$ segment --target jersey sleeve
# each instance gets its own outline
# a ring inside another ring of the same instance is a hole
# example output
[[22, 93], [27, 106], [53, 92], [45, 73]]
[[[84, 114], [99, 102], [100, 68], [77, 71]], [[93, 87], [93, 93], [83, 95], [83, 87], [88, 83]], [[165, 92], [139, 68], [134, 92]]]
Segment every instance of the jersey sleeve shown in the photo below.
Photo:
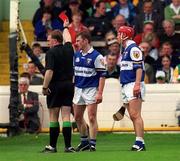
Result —
[[102, 55], [98, 55], [96, 58], [94, 63], [95, 67], [96, 70], [101, 77], [106, 77], [106, 75], [107, 75], [104, 61], [104, 57]]
[[133, 69], [137, 69], [140, 68], [144, 69], [144, 65], [143, 54], [141, 50], [137, 47], [133, 47], [130, 51], [130, 57], [133, 63]]
[[102, 55], [98, 55], [96, 58], [94, 63], [96, 71], [105, 71], [105, 67], [104, 58]]

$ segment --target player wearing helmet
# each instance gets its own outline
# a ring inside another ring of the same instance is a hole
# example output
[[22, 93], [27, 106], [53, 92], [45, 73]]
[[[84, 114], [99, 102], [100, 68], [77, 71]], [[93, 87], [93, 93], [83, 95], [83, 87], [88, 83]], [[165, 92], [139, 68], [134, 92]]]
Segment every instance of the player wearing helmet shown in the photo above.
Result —
[[133, 123], [134, 128], [136, 137], [136, 140], [131, 150], [134, 151], [141, 151], [145, 150], [144, 135], [144, 127], [143, 120], [141, 116], [141, 109], [142, 101], [144, 97], [145, 90], [144, 81], [144, 67], [143, 56], [142, 52], [136, 44], [132, 39], [134, 35], [134, 29], [130, 27], [126, 26], [121, 26], [119, 29], [117, 38], [119, 42], [123, 48], [121, 64], [120, 81], [122, 85], [122, 96], [123, 102], [128, 111], [128, 112]]

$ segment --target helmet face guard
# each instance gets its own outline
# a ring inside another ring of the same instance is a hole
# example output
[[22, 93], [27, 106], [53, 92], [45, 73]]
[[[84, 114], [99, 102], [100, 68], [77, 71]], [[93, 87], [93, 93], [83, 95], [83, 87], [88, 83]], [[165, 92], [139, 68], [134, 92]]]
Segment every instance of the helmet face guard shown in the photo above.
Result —
[[125, 33], [121, 32], [120, 34], [120, 38], [121, 42], [129, 38]]
[[120, 40], [120, 44], [121, 43], [125, 40], [128, 39], [132, 39], [134, 35], [134, 29], [132, 27], [126, 26], [121, 26], [118, 31], [118, 36]]

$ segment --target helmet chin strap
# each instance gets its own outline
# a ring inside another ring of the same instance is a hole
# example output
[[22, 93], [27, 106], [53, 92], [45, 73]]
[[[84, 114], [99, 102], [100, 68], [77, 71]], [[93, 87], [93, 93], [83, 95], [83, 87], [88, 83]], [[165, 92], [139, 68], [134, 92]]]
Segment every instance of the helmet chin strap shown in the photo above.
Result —
[[122, 45], [123, 41], [127, 39], [128, 37], [127, 36], [123, 38], [123, 33], [121, 33], [120, 36], [120, 54], [122, 54]]
[[120, 41], [121, 44], [122, 42], [123, 41], [129, 38], [127, 37], [129, 36], [123, 37], [123, 33], [121, 33], [120, 35], [120, 39], [121, 43]]

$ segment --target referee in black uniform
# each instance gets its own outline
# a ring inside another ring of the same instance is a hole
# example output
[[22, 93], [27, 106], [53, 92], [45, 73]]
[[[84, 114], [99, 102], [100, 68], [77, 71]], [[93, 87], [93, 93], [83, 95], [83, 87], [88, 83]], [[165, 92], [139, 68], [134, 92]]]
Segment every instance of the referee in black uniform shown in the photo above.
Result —
[[[69, 24], [68, 20], [64, 22], [64, 29], [62, 34], [61, 31], [57, 30], [52, 31], [48, 36], [48, 41], [50, 48], [46, 55], [46, 70], [43, 85], [43, 94], [47, 96], [47, 106], [49, 110], [50, 123], [49, 127], [50, 131], [50, 141], [49, 145], [45, 146], [44, 152], [48, 152], [52, 153], [57, 152], [56, 146], [59, 133], [60, 126], [58, 121], [59, 119], [59, 114], [61, 110], [62, 122], [63, 120], [62, 127], [62, 131], [64, 138], [65, 148], [64, 152], [75, 152], [74, 148], [71, 145], [71, 126], [70, 117], [72, 102], [74, 91], [74, 87], [72, 82], [73, 76], [73, 57], [74, 53], [73, 48], [71, 42], [71, 37], [69, 31], [67, 27]], [[63, 43], [64, 40], [64, 45]]]

